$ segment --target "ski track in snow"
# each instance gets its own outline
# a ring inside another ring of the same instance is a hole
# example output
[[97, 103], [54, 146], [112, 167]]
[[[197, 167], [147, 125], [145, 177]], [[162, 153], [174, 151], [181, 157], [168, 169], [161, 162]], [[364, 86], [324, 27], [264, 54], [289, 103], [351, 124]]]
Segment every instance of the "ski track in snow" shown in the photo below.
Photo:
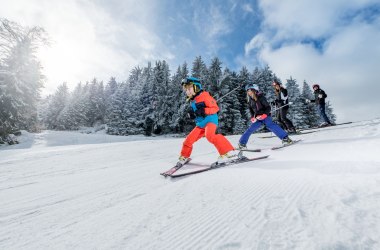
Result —
[[[275, 151], [265, 150], [261, 153], [246, 153], [247, 157], [271, 154], [268, 159], [231, 166], [177, 179], [164, 178], [158, 173], [173, 167], [184, 138], [158, 137], [119, 137], [104, 135], [88, 135], [72, 132], [57, 132], [47, 131], [36, 135], [27, 134], [22, 136], [23, 144], [0, 147], [0, 249], [222, 249], [380, 249], [380, 157], [378, 151], [380, 144], [380, 118], [374, 120], [321, 129], [317, 132], [293, 137], [304, 139], [299, 144]], [[204, 138], [195, 145], [192, 157], [195, 163], [212, 163], [217, 157], [216, 150]], [[255, 134], [250, 138], [249, 148], [268, 148], [280, 144], [279, 138], [261, 139]], [[240, 136], [229, 136], [235, 146]]]

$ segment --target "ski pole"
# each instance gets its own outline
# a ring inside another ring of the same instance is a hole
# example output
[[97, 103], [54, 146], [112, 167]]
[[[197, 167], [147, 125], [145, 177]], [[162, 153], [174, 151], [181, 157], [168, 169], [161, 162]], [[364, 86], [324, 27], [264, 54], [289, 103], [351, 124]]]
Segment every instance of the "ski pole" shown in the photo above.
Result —
[[293, 102], [289, 102], [289, 103], [277, 108], [273, 110], [271, 110], [271, 113], [280, 109], [281, 109], [286, 106], [293, 104]]
[[231, 93], [235, 91], [239, 88], [243, 86], [244, 84], [244, 83], [240, 85], [229, 92], [216, 100], [218, 102], [219, 101]]

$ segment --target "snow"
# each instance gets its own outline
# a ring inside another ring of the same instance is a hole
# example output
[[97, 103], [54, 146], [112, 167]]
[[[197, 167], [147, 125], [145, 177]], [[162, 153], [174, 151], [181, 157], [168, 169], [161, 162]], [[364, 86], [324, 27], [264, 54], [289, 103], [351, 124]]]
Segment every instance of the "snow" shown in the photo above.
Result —
[[[261, 139], [262, 134], [252, 134], [248, 147], [267, 149], [260, 153], [244, 153], [250, 157], [271, 154], [268, 159], [236, 165], [176, 179], [164, 178], [158, 174], [168, 169], [176, 162], [184, 138], [135, 136], [121, 137], [107, 135], [103, 133], [89, 134], [70, 132], [45, 131], [39, 134], [29, 134], [24, 132], [20, 139], [21, 144], [10, 146], [0, 146], [0, 249], [335, 249], [380, 249], [380, 118], [345, 125], [320, 129], [315, 133], [293, 136], [304, 140], [293, 146], [274, 151], [268, 149], [280, 143], [279, 138]], [[195, 163], [212, 163], [217, 157], [216, 149], [203, 138], [195, 144], [192, 158]], [[236, 146], [239, 136], [228, 136]]]

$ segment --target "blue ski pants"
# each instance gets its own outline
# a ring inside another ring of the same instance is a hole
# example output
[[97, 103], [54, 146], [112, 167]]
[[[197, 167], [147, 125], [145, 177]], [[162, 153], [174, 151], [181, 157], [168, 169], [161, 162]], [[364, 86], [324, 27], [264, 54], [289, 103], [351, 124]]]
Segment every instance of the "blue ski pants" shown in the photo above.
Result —
[[271, 117], [269, 115], [266, 119], [262, 120], [256, 120], [256, 122], [252, 123], [248, 129], [244, 132], [239, 141], [240, 144], [242, 144], [246, 145], [252, 133], [253, 133], [257, 130], [264, 124], [265, 124], [267, 128], [271, 131], [278, 137], [282, 140], [284, 138], [289, 135], [280, 127], [280, 126], [273, 122]]
[[318, 107], [319, 113], [322, 118], [324, 121], [325, 122], [329, 124], [331, 124], [331, 123], [328, 118], [325, 112], [325, 103], [321, 103], [323, 104], [319, 104]]

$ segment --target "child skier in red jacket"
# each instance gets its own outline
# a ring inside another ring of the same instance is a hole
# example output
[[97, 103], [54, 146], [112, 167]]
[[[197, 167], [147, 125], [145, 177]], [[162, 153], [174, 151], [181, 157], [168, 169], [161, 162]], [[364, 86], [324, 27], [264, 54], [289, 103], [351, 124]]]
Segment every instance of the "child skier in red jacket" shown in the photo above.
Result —
[[217, 113], [219, 109], [215, 99], [206, 91], [203, 90], [200, 80], [194, 77], [190, 77], [182, 80], [182, 86], [190, 102], [191, 108], [189, 114], [191, 118], [195, 119], [196, 126], [188, 135], [183, 143], [181, 154], [179, 158], [179, 163], [183, 164], [187, 161], [191, 154], [195, 142], [204, 137], [217, 148], [219, 155], [218, 159], [218, 163], [226, 162], [237, 158], [238, 153], [234, 151], [234, 148], [228, 140], [221, 134], [216, 134], [216, 130], [218, 125], [218, 117]]

